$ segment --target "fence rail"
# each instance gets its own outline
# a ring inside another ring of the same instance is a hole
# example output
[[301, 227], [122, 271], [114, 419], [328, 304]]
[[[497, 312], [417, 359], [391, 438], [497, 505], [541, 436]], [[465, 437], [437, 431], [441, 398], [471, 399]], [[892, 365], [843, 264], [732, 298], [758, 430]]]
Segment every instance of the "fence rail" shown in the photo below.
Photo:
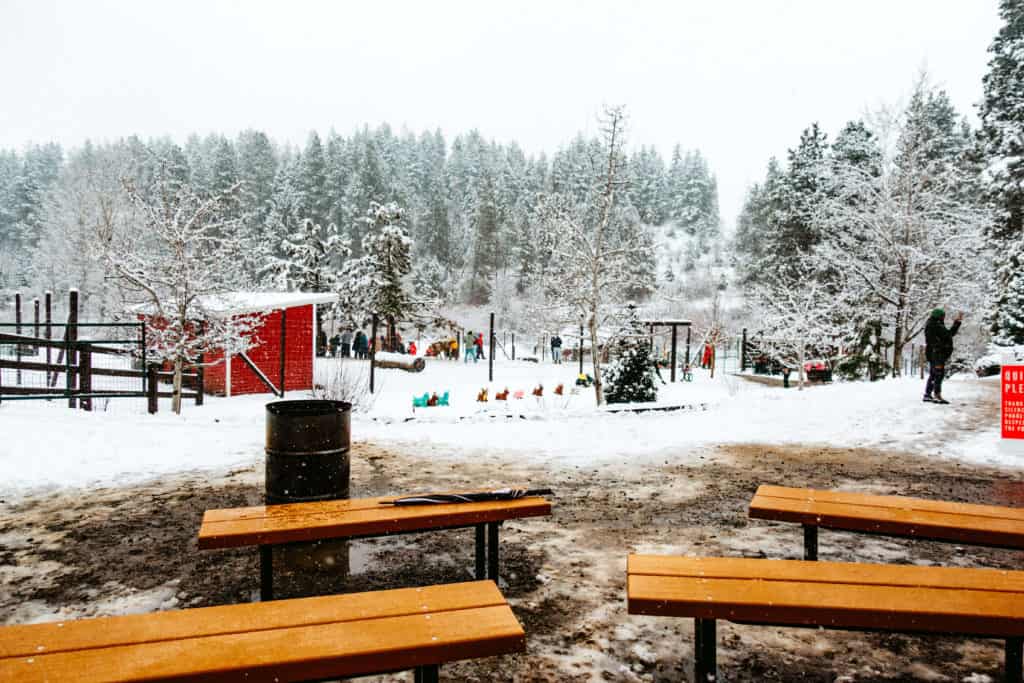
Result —
[[[55, 340], [25, 335], [0, 332], [0, 349], [13, 346], [14, 353], [6, 357], [0, 356], [0, 400], [69, 400], [69, 406], [89, 411], [93, 410], [93, 399], [124, 398], [146, 398], [149, 413], [157, 412], [159, 398], [173, 398], [173, 391], [160, 391], [160, 383], [173, 381], [174, 373], [162, 370], [156, 364], [142, 363], [145, 355], [141, 349], [141, 337], [134, 339], [74, 340]], [[182, 391], [181, 398], [195, 401], [196, 405], [203, 405], [204, 387], [203, 372], [199, 369], [182, 373], [182, 382], [195, 388], [191, 391]], [[94, 378], [113, 378], [138, 380], [139, 389], [104, 389], [94, 387]], [[106, 367], [96, 364], [94, 356], [123, 358], [140, 367]], [[39, 350], [60, 349], [57, 362], [48, 361], [39, 355]], [[80, 323], [80, 327], [128, 327], [139, 329], [141, 324], [94, 324]], [[131, 344], [134, 348], [112, 348], [109, 344]], [[34, 386], [30, 378], [41, 379], [42, 386]], [[65, 380], [62, 388], [57, 385], [63, 374]], [[5, 376], [3, 370], [13, 371]]]

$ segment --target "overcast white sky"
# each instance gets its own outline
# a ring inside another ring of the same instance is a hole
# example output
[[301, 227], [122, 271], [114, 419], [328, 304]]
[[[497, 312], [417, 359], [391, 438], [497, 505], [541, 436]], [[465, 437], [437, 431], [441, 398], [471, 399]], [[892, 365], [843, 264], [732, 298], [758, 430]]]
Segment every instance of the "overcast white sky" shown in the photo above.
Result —
[[990, 43], [999, 26], [995, 0], [744, 0], [577, 2], [510, 0], [503, 2], [306, 2], [293, 0], [274, 2], [132, 2], [0, 0], [0, 148], [54, 140], [69, 146], [136, 133], [144, 137], [168, 134], [182, 142], [189, 132], [233, 134], [252, 126], [281, 141], [303, 142], [310, 130], [348, 132], [358, 125], [388, 122], [396, 129], [442, 128], [448, 137], [475, 127], [496, 141], [517, 141], [529, 152], [552, 151], [580, 130], [591, 131], [602, 102], [627, 104], [631, 116], [630, 143], [657, 145], [667, 161], [675, 142], [703, 150], [719, 179], [723, 219], [732, 226], [748, 185], [759, 180], [770, 155], [784, 156], [807, 124], [818, 120], [830, 136], [867, 107], [902, 97], [923, 65], [963, 112], [974, 118]]

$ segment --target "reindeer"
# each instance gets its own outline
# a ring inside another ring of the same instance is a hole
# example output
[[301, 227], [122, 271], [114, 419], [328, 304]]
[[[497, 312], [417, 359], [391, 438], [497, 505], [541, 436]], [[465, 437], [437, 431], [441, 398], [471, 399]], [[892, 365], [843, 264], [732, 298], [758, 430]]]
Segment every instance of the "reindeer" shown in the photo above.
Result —
[[507, 401], [509, 394], [509, 389], [506, 387], [504, 391], [496, 392], [495, 396], [495, 400], [500, 401]]

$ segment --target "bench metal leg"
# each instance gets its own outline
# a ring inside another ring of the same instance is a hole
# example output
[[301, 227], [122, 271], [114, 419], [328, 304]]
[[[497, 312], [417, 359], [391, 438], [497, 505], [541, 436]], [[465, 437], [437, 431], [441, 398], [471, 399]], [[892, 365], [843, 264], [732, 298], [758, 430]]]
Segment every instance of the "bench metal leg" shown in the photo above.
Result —
[[273, 600], [273, 576], [272, 555], [273, 545], [259, 545], [260, 559], [260, 601], [264, 602]]
[[818, 527], [813, 525], [807, 525], [803, 525], [804, 537], [804, 560], [813, 561], [817, 561], [818, 557]]
[[430, 665], [416, 668], [414, 672], [414, 683], [438, 683], [439, 679], [439, 665]]
[[716, 624], [714, 619], [699, 619], [695, 620], [695, 658], [694, 681], [700, 683], [713, 683], [717, 681]]
[[499, 579], [499, 522], [492, 522], [488, 524], [488, 577], [498, 585]]
[[481, 580], [486, 579], [486, 556], [485, 533], [485, 524], [479, 524], [475, 526], [475, 543], [476, 547], [475, 560], [475, 576], [477, 580]]
[[1007, 638], [1005, 648], [1005, 680], [1009, 683], [1021, 683], [1024, 675], [1024, 638]]

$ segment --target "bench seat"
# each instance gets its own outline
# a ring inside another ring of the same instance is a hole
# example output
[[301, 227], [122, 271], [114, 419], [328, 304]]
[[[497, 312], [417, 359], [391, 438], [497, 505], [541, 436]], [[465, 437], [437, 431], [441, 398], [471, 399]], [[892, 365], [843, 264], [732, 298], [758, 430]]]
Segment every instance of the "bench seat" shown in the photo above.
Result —
[[1021, 676], [1021, 645], [1024, 634], [1024, 572], [966, 568], [927, 567], [781, 560], [630, 555], [628, 559], [628, 613], [633, 614], [695, 618], [697, 645], [695, 653], [696, 680], [715, 680], [715, 619], [752, 624], [921, 633], [946, 633], [1006, 639], [1007, 679], [1019, 683]]
[[506, 500], [466, 503], [393, 506], [386, 504], [397, 497], [387, 497], [323, 501], [228, 509], [206, 510], [199, 530], [198, 545], [199, 549], [211, 549], [258, 545], [261, 551], [261, 599], [272, 600], [273, 582], [271, 567], [273, 545], [335, 539], [353, 539], [438, 530], [474, 527], [476, 531], [476, 578], [498, 580], [498, 527], [505, 520], [551, 515], [551, 504], [546, 498], [535, 496]]
[[749, 517], [803, 524], [805, 531], [805, 560], [817, 559], [817, 529], [823, 528], [1001, 548], [1024, 549], [1024, 509], [939, 501], [896, 496], [888, 496], [761, 485], [750, 503]]
[[416, 668], [418, 681], [436, 680], [438, 666], [445, 662], [525, 651], [525, 634], [494, 582], [483, 581], [446, 585], [121, 616], [3, 627], [0, 631], [0, 680], [27, 683], [50, 681], [116, 682], [145, 681], [306, 681], [380, 673]]

